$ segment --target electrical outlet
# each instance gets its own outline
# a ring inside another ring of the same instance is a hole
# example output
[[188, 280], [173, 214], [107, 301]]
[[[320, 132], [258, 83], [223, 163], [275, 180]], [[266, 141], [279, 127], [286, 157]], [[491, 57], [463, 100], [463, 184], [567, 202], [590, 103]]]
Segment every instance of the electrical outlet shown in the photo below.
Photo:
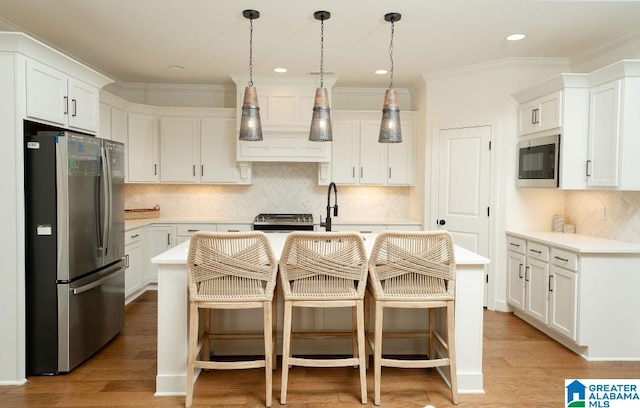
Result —
[[220, 195], [219, 198], [219, 203], [221, 204], [225, 204], [226, 200], [226, 199], [225, 195]]
[[136, 194], [134, 195], [133, 196], [132, 202], [133, 201], [135, 203], [139, 203], [140, 201], [140, 195]]
[[364, 196], [361, 196], [361, 204], [362, 206], [366, 206], [368, 201], [368, 197], [366, 195], [362, 195]]
[[606, 206], [601, 206], [599, 210], [599, 219], [601, 220], [605, 220], [606, 218]]

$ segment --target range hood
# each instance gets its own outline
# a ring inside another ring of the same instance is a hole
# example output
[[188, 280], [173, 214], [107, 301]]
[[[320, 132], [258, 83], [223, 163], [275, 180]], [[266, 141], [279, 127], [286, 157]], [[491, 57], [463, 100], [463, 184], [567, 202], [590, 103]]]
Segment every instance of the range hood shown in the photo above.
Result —
[[[319, 79], [314, 77], [290, 77], [282, 78], [254, 76], [253, 80], [258, 96], [262, 125], [263, 141], [237, 141], [237, 160], [243, 162], [331, 162], [331, 142], [312, 142], [308, 140], [315, 94], [315, 90], [319, 85]], [[248, 76], [231, 76], [237, 88], [236, 117], [236, 131], [239, 130], [244, 89], [249, 80]], [[331, 90], [337, 78], [334, 77], [324, 81], [326, 87], [331, 100]]]

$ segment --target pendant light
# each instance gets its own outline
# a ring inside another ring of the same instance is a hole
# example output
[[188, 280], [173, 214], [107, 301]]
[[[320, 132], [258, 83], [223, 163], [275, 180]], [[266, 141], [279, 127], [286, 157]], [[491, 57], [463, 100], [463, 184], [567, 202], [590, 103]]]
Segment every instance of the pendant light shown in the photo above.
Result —
[[252, 73], [253, 67], [252, 61], [253, 57], [252, 53], [253, 43], [253, 20], [259, 18], [260, 14], [257, 10], [243, 10], [243, 16], [250, 20], [249, 64], [249, 79], [248, 86], [245, 87], [239, 135], [239, 140], [244, 141], [259, 141], [263, 140], [262, 133], [260, 116], [257, 93], [253, 83], [253, 77]]
[[383, 106], [383, 112], [378, 143], [397, 143], [402, 142], [400, 119], [400, 110], [398, 104], [398, 99], [396, 91], [393, 87], [393, 49], [394, 27], [394, 23], [402, 18], [400, 13], [389, 13], [384, 16], [384, 20], [391, 23], [391, 39], [389, 48], [390, 62], [391, 60], [390, 71], [390, 80], [389, 89], [386, 90]]
[[309, 140], [321, 142], [328, 141], [332, 141], [332, 131], [328, 93], [326, 88], [324, 88], [323, 57], [324, 21], [330, 19], [330, 13], [326, 11], [318, 11], [314, 13], [314, 18], [321, 21], [321, 36], [320, 47], [321, 51], [320, 66], [320, 87], [316, 89], [312, 118], [309, 136]]

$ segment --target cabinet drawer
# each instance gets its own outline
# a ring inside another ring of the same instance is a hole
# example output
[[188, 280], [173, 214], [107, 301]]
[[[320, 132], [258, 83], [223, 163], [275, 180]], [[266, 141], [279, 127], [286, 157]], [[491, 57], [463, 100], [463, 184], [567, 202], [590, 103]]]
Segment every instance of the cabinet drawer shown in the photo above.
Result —
[[528, 242], [527, 245], [528, 246], [526, 254], [531, 259], [535, 259], [547, 262], [549, 261], [549, 247], [533, 242]]
[[551, 247], [551, 264], [573, 271], [577, 271], [578, 265], [578, 255], [575, 253]]
[[125, 246], [131, 244], [136, 243], [141, 241], [143, 234], [143, 230], [139, 228], [137, 229], [130, 230], [125, 232]]
[[177, 224], [177, 236], [190, 236], [199, 231], [208, 231], [213, 232], [217, 231], [217, 224], [209, 224], [204, 223], [200, 224]]
[[507, 236], [507, 246], [508, 250], [514, 252], [522, 254], [525, 254], [526, 250], [526, 241], [522, 239], [511, 236]]
[[250, 224], [218, 224], [217, 227], [217, 231], [220, 232], [244, 232], [251, 231], [252, 229], [252, 225]]

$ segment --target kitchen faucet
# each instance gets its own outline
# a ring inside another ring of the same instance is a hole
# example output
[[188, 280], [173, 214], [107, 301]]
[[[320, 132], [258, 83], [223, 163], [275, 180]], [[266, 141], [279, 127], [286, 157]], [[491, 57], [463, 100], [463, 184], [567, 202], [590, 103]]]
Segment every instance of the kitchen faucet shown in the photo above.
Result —
[[[325, 227], [326, 231], [331, 231], [331, 210], [333, 207], [333, 216], [336, 217], [338, 216], [337, 193], [337, 187], [335, 183], [331, 182], [328, 187], [327, 200], [327, 213], [325, 222], [320, 221], [320, 226]], [[331, 195], [331, 191], [332, 187], [334, 192], [334, 204], [335, 205], [331, 206], [331, 200], [330, 202]]]

